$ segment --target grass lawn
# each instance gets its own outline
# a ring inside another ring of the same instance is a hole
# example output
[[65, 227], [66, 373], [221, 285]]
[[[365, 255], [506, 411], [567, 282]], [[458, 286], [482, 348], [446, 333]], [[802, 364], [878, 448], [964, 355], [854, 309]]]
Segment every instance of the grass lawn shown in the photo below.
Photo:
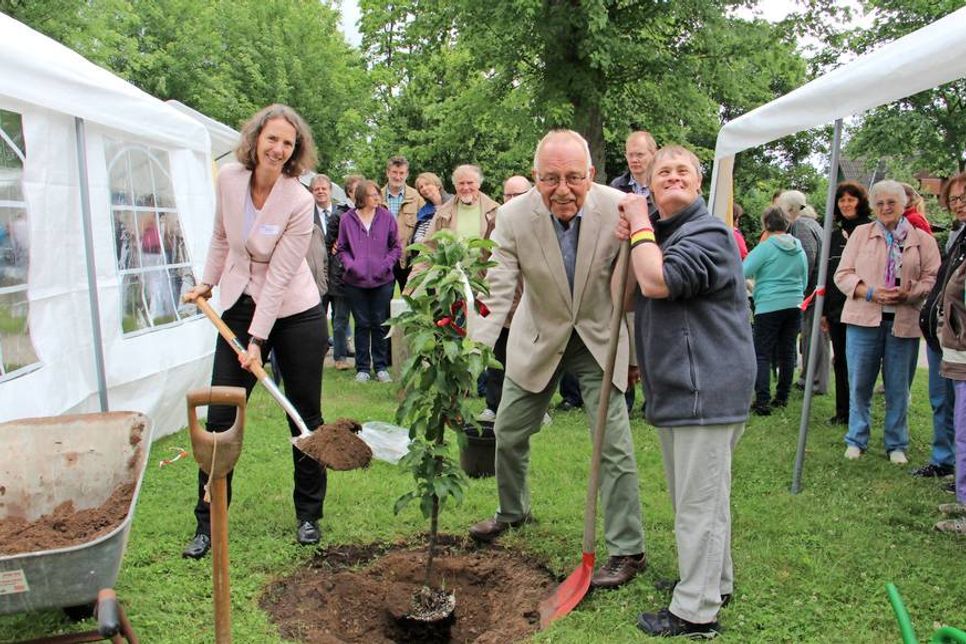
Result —
[[[911, 478], [909, 470], [928, 461], [932, 418], [926, 393], [926, 371], [921, 370], [913, 386], [910, 467], [893, 467], [881, 452], [882, 396], [877, 396], [872, 450], [856, 463], [844, 460], [843, 428], [824, 423], [833, 411], [832, 395], [815, 398], [802, 493], [793, 497], [789, 492], [801, 407], [800, 393], [783, 413], [751, 420], [735, 455], [733, 497], [733, 545], [737, 582], [734, 602], [721, 613], [725, 642], [897, 642], [901, 638], [883, 587], [889, 581], [896, 582], [922, 640], [942, 623], [966, 629], [966, 541], [933, 532], [938, 503], [954, 501], [936, 481]], [[179, 554], [194, 530], [195, 465], [190, 458], [161, 469], [156, 464], [176, 447], [191, 448], [185, 431], [155, 442], [116, 591], [143, 643], [213, 641], [210, 560], [184, 561]], [[258, 643], [282, 641], [257, 603], [265, 583], [296, 568], [313, 553], [295, 544], [289, 444], [281, 410], [258, 389], [249, 408], [244, 450], [238, 465], [230, 521], [234, 641]], [[634, 626], [638, 611], [666, 606], [668, 596], [653, 589], [655, 579], [676, 576], [671, 507], [666, 490], [656, 432], [638, 417], [632, 423], [639, 466], [650, 566], [625, 589], [591, 595], [568, 617], [534, 638], [535, 642], [633, 642], [647, 639]], [[537, 525], [509, 534], [504, 543], [539, 557], [563, 576], [579, 565], [582, 517], [590, 444], [584, 412], [555, 413], [553, 423], [533, 439], [531, 482]], [[378, 461], [365, 471], [330, 473], [323, 523], [324, 545], [411, 539], [428, 528], [415, 505], [393, 517], [393, 501], [411, 485], [407, 474]], [[393, 420], [394, 386], [354, 383], [351, 372], [325, 371], [324, 411], [328, 420], [347, 415], [362, 420]], [[441, 531], [462, 535], [470, 524], [493, 513], [496, 502], [495, 480], [472, 480], [463, 506], [443, 512]], [[57, 611], [0, 617], [0, 641], [78, 630]], [[601, 540], [597, 558], [606, 554]]]

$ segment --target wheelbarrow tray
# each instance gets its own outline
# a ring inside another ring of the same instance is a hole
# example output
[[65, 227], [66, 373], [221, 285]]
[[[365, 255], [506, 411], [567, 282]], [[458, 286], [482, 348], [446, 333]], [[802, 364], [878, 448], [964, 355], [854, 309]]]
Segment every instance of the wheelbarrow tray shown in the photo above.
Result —
[[76, 606], [94, 602], [101, 589], [112, 588], [116, 581], [147, 462], [152, 426], [149, 417], [133, 412], [110, 412], [25, 419], [0, 424], [0, 442], [4, 447], [0, 456], [0, 521], [15, 517], [34, 521], [69, 500], [77, 511], [101, 506], [120, 485], [134, 483], [134, 490], [123, 520], [107, 533], [77, 545], [0, 557], [0, 615], [56, 607]]

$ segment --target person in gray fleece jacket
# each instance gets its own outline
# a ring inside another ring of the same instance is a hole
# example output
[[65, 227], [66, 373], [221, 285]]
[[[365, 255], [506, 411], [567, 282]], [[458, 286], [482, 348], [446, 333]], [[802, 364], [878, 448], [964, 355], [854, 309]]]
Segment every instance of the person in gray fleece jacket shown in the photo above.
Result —
[[695, 155], [679, 145], [659, 149], [652, 164], [650, 185], [659, 216], [654, 222], [648, 217], [646, 201], [638, 195], [627, 195], [620, 205], [622, 216], [616, 234], [631, 241], [631, 261], [636, 282], [635, 339], [647, 407], [646, 417], [659, 433], [668, 487], [675, 511], [675, 533], [680, 577], [668, 608], [638, 615], [638, 628], [656, 636], [713, 637], [719, 631], [718, 612], [733, 592], [734, 577], [730, 546], [730, 499], [732, 454], [747, 421], [756, 371], [755, 356], [740, 255], [729, 226], [711, 215], [700, 195], [701, 167]]

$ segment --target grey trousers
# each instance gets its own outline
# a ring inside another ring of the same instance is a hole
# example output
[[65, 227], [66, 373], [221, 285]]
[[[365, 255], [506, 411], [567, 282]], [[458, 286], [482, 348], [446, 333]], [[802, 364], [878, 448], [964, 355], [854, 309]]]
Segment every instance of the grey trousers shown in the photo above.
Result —
[[744, 429], [745, 423], [722, 425], [658, 428], [669, 492], [675, 512], [675, 533], [680, 581], [675, 588], [669, 610], [678, 617], [693, 623], [709, 623], [714, 621], [721, 606], [721, 595], [733, 593], [734, 575], [731, 554], [731, 520], [730, 507], [731, 467], [733, 451]]
[[[502, 398], [495, 422], [496, 448], [496, 475], [499, 497], [498, 520], [508, 522], [520, 520], [528, 514], [531, 508], [527, 474], [529, 463], [530, 437], [541, 430], [543, 416], [556, 389], [561, 373], [565, 370], [577, 377], [592, 431], [600, 394], [603, 371], [575, 332], [565, 351], [557, 372], [541, 392], [527, 392], [508, 377], [504, 379]], [[609, 396], [607, 423], [601, 459], [601, 476], [599, 492], [604, 516], [604, 535], [609, 555], [631, 555], [645, 552], [638, 475], [624, 394], [608, 382]]]

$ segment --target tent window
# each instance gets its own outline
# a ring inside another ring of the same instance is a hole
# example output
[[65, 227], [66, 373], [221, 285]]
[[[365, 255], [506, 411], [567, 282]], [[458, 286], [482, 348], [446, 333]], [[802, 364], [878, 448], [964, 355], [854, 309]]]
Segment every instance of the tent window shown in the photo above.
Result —
[[180, 303], [181, 294], [192, 288], [195, 283], [175, 201], [167, 152], [155, 148], [107, 139], [105, 147], [111, 190], [111, 210], [116, 258], [121, 290], [122, 328], [125, 334], [177, 323], [198, 313], [196, 307]]
[[38, 362], [29, 334], [28, 319], [28, 300], [29, 230], [26, 204], [23, 197], [22, 180], [25, 151], [21, 115], [0, 109], [0, 380], [20, 375], [26, 367]]

